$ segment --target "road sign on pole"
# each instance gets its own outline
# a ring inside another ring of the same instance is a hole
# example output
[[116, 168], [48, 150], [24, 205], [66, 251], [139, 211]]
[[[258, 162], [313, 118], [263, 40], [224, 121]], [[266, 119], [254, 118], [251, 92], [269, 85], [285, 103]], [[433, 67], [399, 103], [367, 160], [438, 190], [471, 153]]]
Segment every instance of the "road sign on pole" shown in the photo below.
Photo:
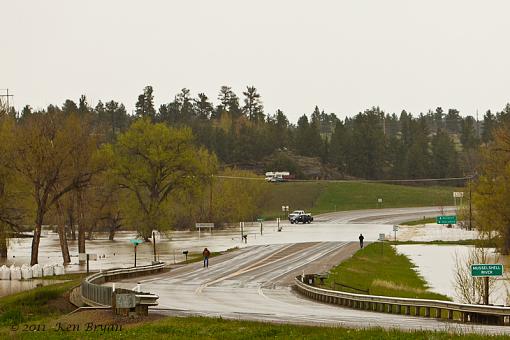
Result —
[[393, 227], [394, 235], [394, 241], [396, 241], [396, 234], [399, 229], [399, 226], [398, 225], [394, 225]]
[[474, 264], [472, 265], [471, 266], [471, 276], [474, 277], [491, 277], [502, 276], [503, 274], [503, 265], [501, 264]]
[[483, 277], [484, 281], [484, 304], [487, 305], [489, 304], [489, 277], [499, 277], [503, 275], [503, 264], [471, 264], [471, 275], [473, 278], [478, 277]]
[[130, 241], [133, 245], [134, 243], [134, 267], [138, 266], [137, 265], [137, 247], [141, 242], [142, 244], [143, 240], [137, 239], [130, 239]]
[[457, 222], [457, 217], [454, 215], [450, 215], [448, 216], [437, 216], [436, 219], [436, 223], [439, 224], [456, 224]]

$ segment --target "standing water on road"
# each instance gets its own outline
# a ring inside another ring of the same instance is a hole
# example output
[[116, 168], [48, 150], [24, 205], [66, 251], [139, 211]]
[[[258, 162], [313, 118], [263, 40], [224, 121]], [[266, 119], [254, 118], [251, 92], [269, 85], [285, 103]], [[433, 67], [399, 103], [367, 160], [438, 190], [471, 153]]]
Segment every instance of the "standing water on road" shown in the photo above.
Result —
[[[200, 237], [198, 231], [172, 231], [167, 235], [156, 235], [157, 253], [159, 260], [170, 263], [183, 261], [185, 257], [181, 252], [187, 250], [191, 253], [201, 253], [206, 246], [213, 252], [222, 251], [235, 247], [243, 247], [253, 245], [278, 244], [308, 242], [333, 241], [357, 241], [359, 233], [363, 233], [366, 242], [377, 240], [379, 233], [389, 234], [393, 226], [380, 224], [327, 224], [323, 223], [300, 225], [282, 223], [282, 231], [278, 232], [275, 222], [263, 222], [263, 235], [260, 234], [260, 223], [245, 223], [244, 234], [248, 235], [247, 243], [241, 242], [241, 233], [238, 226], [215, 230], [211, 233], [202, 231]], [[98, 254], [98, 261], [90, 261], [90, 268], [95, 270], [119, 267], [128, 267], [134, 265], [134, 247], [128, 240], [136, 238], [136, 233], [128, 231], [116, 233], [115, 241], [109, 241], [107, 233], [94, 233], [94, 239], [86, 241], [86, 253]], [[39, 253], [39, 264], [62, 263], [62, 258], [58, 235], [50, 230], [46, 230], [40, 244]], [[15, 264], [19, 266], [30, 262], [31, 238], [10, 239], [7, 259], [0, 259], [0, 266], [4, 264], [8, 265]], [[153, 243], [140, 243], [137, 252], [137, 265], [150, 264], [153, 259]], [[86, 271], [86, 266], [78, 264], [77, 241], [69, 241], [69, 245], [72, 263], [66, 267], [66, 272]]]
[[[455, 278], [456, 256], [463, 260], [467, 258], [470, 250], [475, 246], [457, 245], [401, 245], [395, 246], [398, 253], [408, 256], [412, 262], [416, 265], [417, 272], [427, 281], [430, 286], [432, 291], [446, 295], [450, 297], [457, 302], [462, 302], [455, 290]], [[507, 279], [504, 277], [497, 280], [496, 286], [494, 290], [490, 295], [490, 303], [497, 305], [507, 305]], [[505, 271], [507, 273], [510, 264], [510, 257], [501, 255], [499, 263], [504, 263]], [[490, 253], [494, 254], [494, 249], [490, 249]]]

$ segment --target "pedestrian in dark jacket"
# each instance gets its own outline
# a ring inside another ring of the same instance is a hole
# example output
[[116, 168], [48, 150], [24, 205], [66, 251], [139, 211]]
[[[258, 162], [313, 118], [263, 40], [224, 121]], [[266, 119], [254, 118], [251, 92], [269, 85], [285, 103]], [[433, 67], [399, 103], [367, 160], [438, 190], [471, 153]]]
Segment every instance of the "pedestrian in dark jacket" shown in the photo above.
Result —
[[361, 234], [360, 233], [359, 240], [360, 244], [360, 248], [363, 248], [363, 244], [364, 236]]
[[204, 262], [204, 267], [208, 267], [208, 261], [209, 263], [208, 259], [210, 255], [210, 252], [206, 247], [203, 252]]

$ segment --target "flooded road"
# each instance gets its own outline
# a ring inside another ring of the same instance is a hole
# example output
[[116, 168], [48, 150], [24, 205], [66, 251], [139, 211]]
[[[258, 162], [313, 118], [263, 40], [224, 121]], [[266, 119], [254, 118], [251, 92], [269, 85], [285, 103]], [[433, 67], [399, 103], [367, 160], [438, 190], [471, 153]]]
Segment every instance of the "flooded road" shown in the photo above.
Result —
[[[308, 242], [335, 241], [356, 241], [362, 232], [367, 242], [377, 240], [379, 233], [389, 234], [392, 229], [392, 225], [378, 224], [339, 224], [333, 223], [291, 224], [286, 221], [281, 223], [282, 231], [278, 232], [276, 222], [264, 222], [262, 236], [259, 223], [245, 223], [244, 233], [248, 235], [247, 243], [241, 242], [241, 232], [239, 226], [219, 230], [215, 230], [211, 233], [202, 231], [199, 238], [198, 231], [175, 231], [166, 236], [162, 234], [156, 236], [157, 259], [170, 263], [179, 262], [185, 259], [182, 251], [187, 250], [191, 253], [201, 253], [205, 247], [212, 251], [222, 251], [236, 247], [240, 248], [253, 245], [282, 244]], [[122, 267], [129, 267], [134, 265], [134, 248], [129, 240], [136, 237], [135, 232], [118, 232], [114, 241], [107, 240], [107, 233], [95, 233], [95, 240], [87, 240], [86, 245], [87, 253], [98, 254], [98, 261], [90, 261], [90, 270], [95, 270]], [[46, 229], [40, 245], [39, 264], [45, 264], [62, 263], [58, 234]], [[19, 266], [30, 261], [31, 238], [11, 239], [9, 246], [8, 258], [0, 260], [0, 265], [4, 264], [8, 265], [15, 264]], [[137, 253], [137, 265], [150, 264], [153, 259], [153, 243], [143, 243], [138, 246]], [[66, 272], [86, 271], [86, 266], [78, 264], [77, 241], [69, 241], [69, 245], [72, 263], [66, 267]]]
[[[262, 236], [259, 222], [246, 222], [244, 232], [248, 235], [247, 244], [241, 241], [241, 233], [239, 225], [219, 230], [215, 230], [211, 233], [203, 231], [199, 235], [198, 231], [174, 231], [166, 235], [156, 235], [157, 259], [169, 263], [184, 262], [185, 256], [181, 253], [185, 250], [199, 255], [206, 246], [213, 252], [222, 251], [236, 247], [243, 248], [248, 246], [313, 242], [342, 242], [357, 241], [360, 233], [364, 235], [366, 242], [375, 241], [382, 232], [393, 239], [392, 223], [398, 220], [406, 220], [420, 216], [438, 215], [439, 211], [436, 207], [418, 208], [378, 209], [340, 212], [316, 216], [316, 221], [311, 224], [290, 224], [287, 220], [281, 223], [282, 231], [278, 233], [276, 221], [264, 221]], [[134, 246], [128, 241], [137, 235], [133, 232], [117, 232], [114, 242], [109, 240], [107, 233], [94, 233], [95, 240], [86, 240], [87, 253], [98, 255], [98, 261], [90, 261], [90, 270], [100, 270], [123, 267], [130, 267], [134, 265]], [[39, 252], [39, 264], [48, 264], [63, 263], [57, 234], [48, 229], [44, 229]], [[0, 259], [0, 266], [4, 264], [21, 266], [30, 262], [31, 238], [10, 239], [7, 259]], [[66, 272], [86, 272], [86, 265], [80, 265], [78, 260], [77, 241], [68, 241], [72, 263], [66, 266]], [[153, 243], [143, 243], [138, 246], [137, 255], [137, 265], [150, 264], [153, 259]], [[9, 288], [0, 286], [0, 295], [5, 295]], [[20, 284], [24, 287], [32, 287], [27, 284]]]

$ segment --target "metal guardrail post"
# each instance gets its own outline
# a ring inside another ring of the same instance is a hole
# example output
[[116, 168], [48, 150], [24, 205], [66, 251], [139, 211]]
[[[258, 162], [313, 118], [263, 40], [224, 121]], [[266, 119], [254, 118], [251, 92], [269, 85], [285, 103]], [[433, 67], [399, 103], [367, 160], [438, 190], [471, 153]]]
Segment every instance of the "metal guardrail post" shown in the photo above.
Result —
[[[353, 308], [365, 309], [383, 312], [409, 315], [422, 316], [421, 310], [424, 308], [423, 317], [432, 317], [431, 308], [435, 311], [434, 316], [438, 319], [442, 318], [442, 311], [445, 310], [447, 319], [453, 320], [454, 312], [460, 313], [460, 321], [465, 322], [480, 322], [493, 324], [506, 325], [510, 324], [510, 307], [502, 306], [471, 305], [446, 301], [379, 296], [349, 293], [341, 291], [334, 291], [313, 286], [308, 284], [307, 280], [299, 276], [294, 279], [297, 291], [304, 295], [316, 300], [328, 303], [337, 304]], [[306, 279], [311, 275], [305, 275]]]

